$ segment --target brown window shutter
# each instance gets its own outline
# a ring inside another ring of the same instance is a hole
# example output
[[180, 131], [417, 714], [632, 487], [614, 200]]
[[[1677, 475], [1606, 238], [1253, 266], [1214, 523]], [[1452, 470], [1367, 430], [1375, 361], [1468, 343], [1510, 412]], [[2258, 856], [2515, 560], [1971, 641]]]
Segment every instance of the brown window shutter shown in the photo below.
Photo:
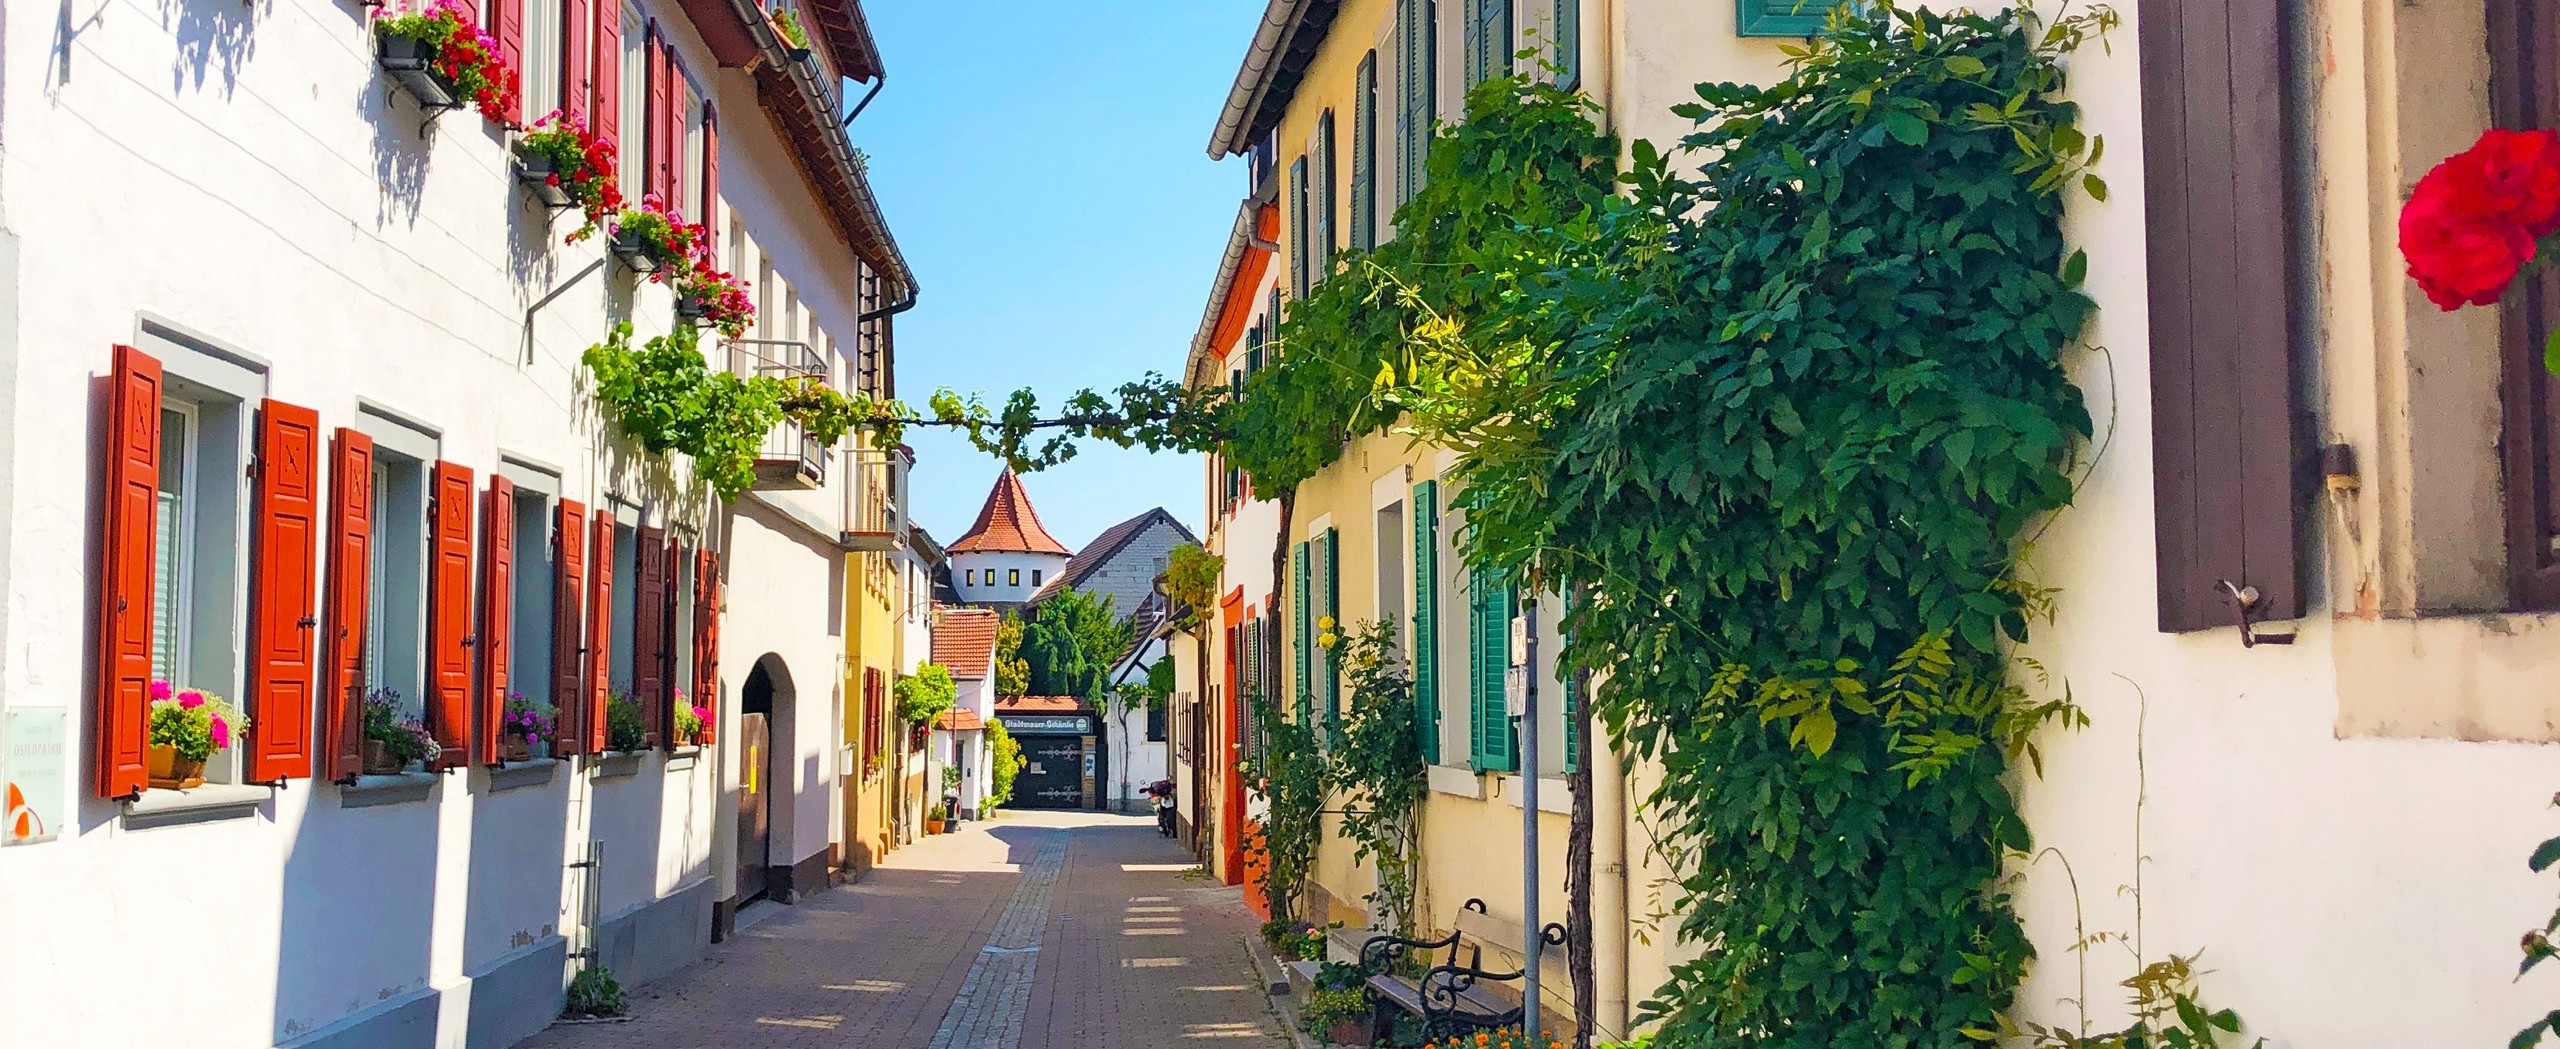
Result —
[[159, 361], [130, 346], [116, 346], [107, 402], [108, 419], [102, 492], [96, 691], [93, 698], [96, 792], [107, 799], [139, 796], [147, 782], [146, 741], [152, 663], [161, 403], [164, 378]]
[[2289, 93], [2281, 4], [2276, 0], [2145, 0], [2139, 20], [2143, 94], [2159, 611], [2160, 629], [2175, 632], [2235, 625], [2239, 611], [2225, 588], [2255, 589], [2254, 620], [2299, 619], [2306, 609], [2298, 531], [2308, 456], [2294, 376], [2285, 113]]
[[[2528, 278], [2501, 302], [2502, 413], [2501, 448], [2505, 490], [2506, 538], [2513, 599], [2519, 609], [2538, 611], [2560, 610], [2560, 486], [2560, 399], [2553, 396], [2554, 378], [2543, 365], [2543, 336], [2560, 328], [2560, 274], [2547, 269]], [[2560, 0], [2488, 0], [2492, 123], [2508, 129], [2548, 128], [2560, 123]]]
[[507, 477], [493, 474], [483, 497], [484, 503], [480, 589], [482, 613], [479, 648], [480, 682], [474, 728], [474, 742], [480, 762], [497, 763], [499, 731], [512, 685], [511, 675], [514, 579], [515, 485]]
[[694, 687], [695, 703], [709, 711], [705, 719], [700, 741], [707, 745], [716, 743], [719, 712], [718, 644], [720, 591], [716, 551], [702, 550], [695, 554], [696, 598], [693, 627], [694, 635]]
[[679, 544], [670, 536], [658, 545], [662, 586], [660, 601], [653, 610], [658, 622], [658, 662], [663, 685], [661, 738], [665, 746], [673, 748], [675, 735], [675, 714], [678, 694], [689, 691], [679, 677], [678, 650], [680, 635], [680, 607], [683, 573], [688, 562]]
[[671, 211], [681, 210], [681, 202], [673, 198], [669, 164], [675, 153], [666, 133], [671, 102], [667, 51], [655, 20], [647, 21], [644, 47], [646, 99], [644, 109], [645, 177], [644, 193], [656, 195], [664, 207]]
[[598, 139], [616, 144], [617, 156], [628, 156], [629, 143], [619, 140], [622, 36], [622, 7], [616, 0], [593, 0], [593, 40], [591, 70], [592, 91], [589, 97], [588, 126]]
[[559, 755], [586, 753], [585, 651], [582, 606], [586, 598], [586, 508], [578, 501], [561, 499], [555, 515], [554, 541], [557, 570], [554, 593], [553, 678], [551, 693], [555, 719], [554, 752]]
[[719, 237], [718, 134], [715, 108], [707, 100], [703, 105], [703, 119], [705, 134], [703, 149], [703, 184], [701, 188], [699, 221], [705, 228], [712, 242], [709, 247], [716, 255]]
[[612, 591], [613, 587], [615, 523], [611, 512], [600, 508], [593, 513], [590, 526], [589, 577], [586, 642], [585, 648], [587, 681], [584, 696], [586, 708], [582, 715], [586, 731], [585, 748], [588, 753], [604, 753], [608, 739], [606, 714], [612, 684], [610, 680]]
[[635, 693], [643, 715], [649, 746], [658, 747], [672, 739], [668, 725], [668, 681], [664, 665], [667, 642], [659, 613], [668, 589], [666, 565], [661, 552], [665, 544], [664, 530], [644, 525], [636, 530], [637, 549], [635, 559], [636, 576], [634, 665]]
[[248, 780], [269, 784], [311, 776], [313, 694], [316, 687], [316, 561], [318, 526], [318, 416], [314, 410], [267, 399], [259, 416], [250, 680], [250, 739]]
[[428, 728], [443, 750], [436, 763], [438, 770], [459, 767], [474, 761], [470, 728], [473, 633], [471, 521], [474, 502], [472, 470], [441, 460], [432, 469], [429, 532]]
[[596, 11], [599, 6], [610, 6], [618, 14], [618, 2], [599, 5], [592, 0], [561, 0], [561, 78], [560, 111], [592, 129], [595, 125], [590, 118], [594, 51], [593, 34]]
[[331, 486], [327, 597], [324, 625], [326, 648], [321, 692], [328, 779], [350, 781], [361, 772], [364, 735], [362, 718], [366, 670], [363, 664], [369, 604], [374, 447], [369, 435], [343, 426], [334, 433]]

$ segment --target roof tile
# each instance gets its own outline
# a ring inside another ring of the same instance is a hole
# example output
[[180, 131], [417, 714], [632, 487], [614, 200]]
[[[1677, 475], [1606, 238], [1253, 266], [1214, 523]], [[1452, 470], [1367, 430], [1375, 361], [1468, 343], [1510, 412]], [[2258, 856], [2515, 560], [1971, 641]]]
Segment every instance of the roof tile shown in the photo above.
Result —
[[1067, 555], [1071, 552], [1045, 531], [1021, 481], [1011, 469], [1001, 473], [979, 515], [967, 533], [946, 548], [951, 553], [982, 552], [1022, 552]]
[[943, 608], [938, 611], [932, 626], [932, 661], [946, 667], [956, 678], [986, 678], [994, 662], [1000, 618], [994, 611], [974, 608]]

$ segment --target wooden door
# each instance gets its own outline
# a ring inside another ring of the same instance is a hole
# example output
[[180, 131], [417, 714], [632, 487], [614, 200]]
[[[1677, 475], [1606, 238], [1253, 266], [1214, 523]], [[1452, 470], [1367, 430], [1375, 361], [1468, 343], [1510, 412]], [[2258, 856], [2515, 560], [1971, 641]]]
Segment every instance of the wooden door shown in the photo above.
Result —
[[741, 897], [753, 897], [766, 893], [770, 854], [769, 786], [771, 761], [767, 713], [743, 713], [739, 722], [740, 770], [737, 885]]

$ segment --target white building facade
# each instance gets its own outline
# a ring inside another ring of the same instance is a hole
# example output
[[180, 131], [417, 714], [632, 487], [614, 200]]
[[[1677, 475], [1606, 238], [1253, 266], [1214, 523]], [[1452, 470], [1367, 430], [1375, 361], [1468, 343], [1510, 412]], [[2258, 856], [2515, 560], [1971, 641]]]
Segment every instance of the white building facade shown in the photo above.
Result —
[[[644, 452], [598, 414], [580, 354], [623, 321], [643, 340], [678, 325], [672, 296], [550, 210], [513, 174], [515, 129], [466, 107], [434, 115], [378, 66], [366, 8], [285, 0], [261, 7], [104, 12], [67, 38], [54, 12], [8, 7], [0, 101], [0, 520], [0, 772], [16, 818], [0, 850], [0, 897], [25, 902], [0, 917], [0, 1045], [452, 1046], [510, 1045], [555, 1017], [571, 973], [595, 964], [636, 985], [695, 959], [744, 901], [824, 885], [843, 642], [830, 618], [852, 503], [834, 451], [775, 434], [771, 489], [724, 505], [681, 461]], [[479, 11], [524, 79], [523, 122], [559, 106], [618, 126], [628, 195], [654, 189], [688, 217], [712, 219], [719, 264], [752, 280], [761, 316], [741, 340], [702, 335], [709, 369], [813, 377], [844, 390], [885, 388], [892, 316], [916, 291], [835, 122], [840, 75], [877, 80], [880, 63], [854, 0], [809, 3], [821, 53], [799, 66], [753, 4], [493, 0]], [[152, 788], [139, 764], [149, 680], [226, 697], [251, 724], [194, 788]], [[442, 759], [378, 776], [361, 771], [361, 697], [374, 691], [445, 744]], [[567, 711], [563, 740], [513, 761], [496, 749], [501, 714], [516, 695]], [[640, 743], [607, 738], [608, 708], [629, 692], [646, 723]], [[676, 738], [678, 693], [713, 713], [701, 739]]]

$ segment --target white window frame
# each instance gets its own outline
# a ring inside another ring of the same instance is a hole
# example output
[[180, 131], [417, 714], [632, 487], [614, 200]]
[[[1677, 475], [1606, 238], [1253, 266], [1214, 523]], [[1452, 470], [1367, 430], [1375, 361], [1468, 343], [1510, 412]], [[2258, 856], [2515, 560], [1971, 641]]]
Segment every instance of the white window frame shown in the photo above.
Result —
[[620, 183], [628, 197], [636, 201], [641, 196], [639, 189], [647, 185], [646, 158], [648, 99], [648, 23], [631, 5], [619, 4], [624, 27], [620, 37], [621, 56], [618, 71], [620, 81], [618, 158], [622, 168]]
[[[155, 560], [154, 599], [169, 599], [169, 638], [154, 637], [154, 676], [181, 685], [181, 669], [190, 666], [193, 652], [193, 619], [195, 545], [191, 540], [197, 528], [199, 453], [202, 430], [200, 407], [192, 402], [163, 398], [163, 457], [169, 456], [166, 415], [177, 415], [182, 445], [178, 462], [178, 519], [173, 530], [161, 534], [156, 499], [154, 528], [157, 540], [174, 540], [176, 560], [169, 565], [175, 577], [175, 588], [164, 594], [157, 574], [163, 566]], [[165, 663], [161, 649], [164, 639], [166, 644]]]
[[520, 78], [522, 112], [529, 123], [558, 110], [563, 106], [563, 10], [558, 0], [524, 0], [523, 50], [524, 65]]

